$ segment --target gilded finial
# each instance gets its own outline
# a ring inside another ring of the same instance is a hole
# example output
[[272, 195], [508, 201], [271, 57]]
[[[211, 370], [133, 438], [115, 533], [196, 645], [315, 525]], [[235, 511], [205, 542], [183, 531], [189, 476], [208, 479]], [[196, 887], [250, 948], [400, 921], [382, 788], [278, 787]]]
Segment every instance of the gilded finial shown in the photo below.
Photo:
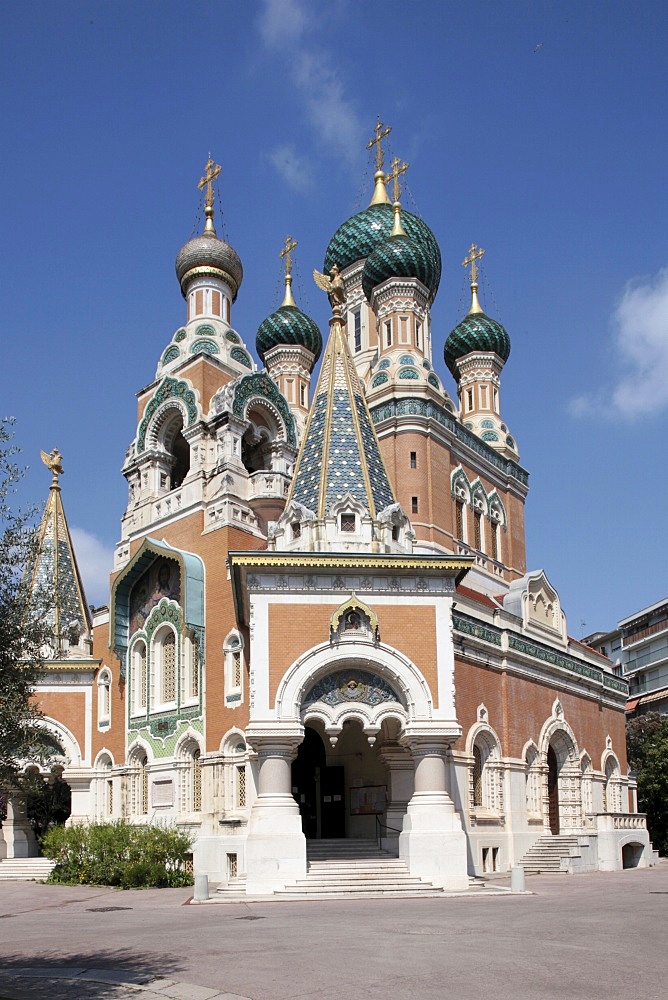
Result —
[[63, 474], [64, 470], [62, 466], [62, 455], [55, 447], [50, 454], [40, 450], [41, 459], [48, 469], [52, 472], [53, 476], [51, 488], [59, 488], [59, 475]]
[[483, 311], [480, 305], [477, 294], [478, 286], [477, 280], [478, 274], [477, 260], [481, 259], [485, 252], [485, 250], [472, 244], [468, 251], [468, 255], [462, 263], [463, 267], [471, 266], [471, 285], [472, 301], [469, 314], [476, 313], [482, 313]]
[[216, 235], [215, 227], [213, 223], [214, 207], [214, 199], [213, 182], [220, 174], [222, 167], [214, 162], [210, 155], [205, 167], [205, 173], [198, 183], [198, 188], [201, 192], [206, 187], [205, 198], [205, 213], [206, 219], [205, 232]]
[[392, 126], [383, 127], [383, 123], [378, 119], [374, 130], [376, 135], [368, 141], [366, 149], [371, 150], [375, 146], [376, 171], [374, 175], [374, 192], [371, 200], [370, 205], [379, 204], [388, 204], [389, 200], [385, 185], [387, 179], [383, 170], [384, 158], [384, 153], [382, 147], [382, 140], [388, 136], [392, 130]]
[[278, 255], [284, 260], [285, 272], [285, 295], [281, 306], [296, 306], [291, 290], [292, 278], [292, 251], [298, 246], [298, 242], [287, 234], [284, 246]]
[[396, 156], [392, 162], [392, 167], [391, 171], [387, 176], [387, 181], [393, 180], [393, 204], [394, 218], [391, 236], [406, 235], [401, 220], [401, 208], [400, 203], [401, 189], [399, 177], [407, 171], [409, 164], [404, 162], [402, 165], [399, 158]]

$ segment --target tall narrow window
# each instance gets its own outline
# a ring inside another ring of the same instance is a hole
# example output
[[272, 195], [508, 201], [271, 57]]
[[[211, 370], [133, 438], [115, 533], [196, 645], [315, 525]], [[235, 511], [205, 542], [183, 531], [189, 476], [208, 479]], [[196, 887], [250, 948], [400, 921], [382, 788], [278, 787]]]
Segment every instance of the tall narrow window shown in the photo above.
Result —
[[416, 322], [415, 331], [415, 339], [416, 347], [420, 350], [422, 346], [421, 341], [422, 338], [421, 335], [422, 327], [420, 322]]
[[246, 767], [244, 763], [243, 765], [238, 765], [236, 769], [237, 773], [236, 792], [236, 802], [237, 808], [246, 808]]
[[455, 506], [455, 530], [456, 538], [463, 541], [465, 540], [464, 525], [464, 503], [457, 499]]
[[467, 407], [469, 412], [473, 410], [474, 406], [473, 393], [473, 389], [467, 389]]
[[306, 386], [302, 383], [300, 383], [300, 404], [303, 408], [307, 405]]
[[491, 547], [491, 556], [495, 561], [499, 561], [499, 523], [493, 520], [490, 523]]
[[474, 807], [481, 807], [483, 803], [482, 768], [482, 754], [479, 746], [476, 743], [473, 748], [473, 758], [474, 756], [472, 782], [473, 780], [473, 803]]
[[243, 693], [243, 646], [241, 638], [238, 632], [234, 631], [227, 636], [224, 645], [224, 663], [225, 697], [226, 705], [231, 708], [236, 707], [242, 703]]
[[353, 315], [354, 327], [354, 350], [356, 353], [360, 351], [362, 346], [361, 335], [361, 310], [357, 310]]
[[481, 525], [482, 519], [482, 515], [480, 511], [474, 509], [474, 548], [480, 551], [482, 550], [482, 529]]
[[417, 514], [419, 509], [418, 497], [413, 495], [412, 499], [411, 510], [412, 508], [412, 513]]
[[200, 758], [202, 752], [197, 748], [193, 753], [192, 774], [192, 810], [198, 813], [202, 808], [202, 771]]
[[174, 633], [170, 630], [164, 636], [161, 647], [162, 698], [163, 703], [170, 703], [176, 701], [176, 645]]
[[148, 761], [145, 755], [141, 762], [140, 767], [141, 793], [140, 798], [140, 806], [141, 814], [145, 815], [148, 814], [149, 808], [149, 784]]
[[98, 682], [98, 726], [105, 727], [109, 726], [111, 719], [111, 673], [105, 668], [101, 673]]
[[392, 332], [391, 321], [387, 321], [385, 324], [386, 342], [386, 346], [391, 348], [392, 344]]
[[415, 451], [411, 451], [410, 454], [410, 467], [414, 470], [417, 466], [417, 454]]

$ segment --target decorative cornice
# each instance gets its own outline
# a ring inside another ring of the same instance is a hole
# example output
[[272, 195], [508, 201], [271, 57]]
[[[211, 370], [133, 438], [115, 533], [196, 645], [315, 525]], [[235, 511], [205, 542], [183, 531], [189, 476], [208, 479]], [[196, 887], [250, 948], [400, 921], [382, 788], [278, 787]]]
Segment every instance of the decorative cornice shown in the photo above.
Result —
[[433, 419], [446, 428], [461, 442], [492, 465], [524, 486], [528, 486], [529, 473], [515, 462], [503, 457], [460, 423], [455, 416], [434, 401], [410, 397], [392, 400], [370, 407], [371, 416], [375, 426], [385, 420], [406, 416], [415, 416]]
[[469, 557], [435, 556], [412, 556], [382, 555], [359, 553], [296, 553], [264, 552], [229, 552], [230, 567], [260, 569], [306, 569], [323, 571], [330, 569], [364, 570], [413, 571], [455, 574], [466, 572], [473, 565], [473, 559]]

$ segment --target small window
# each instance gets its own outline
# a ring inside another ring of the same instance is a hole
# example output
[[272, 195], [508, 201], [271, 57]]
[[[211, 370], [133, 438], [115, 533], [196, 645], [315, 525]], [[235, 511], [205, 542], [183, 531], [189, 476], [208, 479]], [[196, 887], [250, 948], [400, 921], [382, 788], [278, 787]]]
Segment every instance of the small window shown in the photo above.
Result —
[[418, 514], [418, 498], [417, 496], [413, 496], [411, 505], [412, 513], [416, 514], [417, 512]]
[[473, 390], [468, 388], [467, 393], [467, 405], [469, 413], [474, 407]]
[[392, 540], [396, 542], [399, 541], [399, 528], [397, 525], [393, 525], [392, 530]]
[[415, 451], [411, 451], [410, 454], [410, 467], [414, 470], [417, 466], [417, 454]]
[[357, 352], [361, 351], [361, 311], [359, 310], [354, 313], [354, 351]]
[[301, 536], [301, 523], [298, 521], [294, 521], [291, 526], [292, 536], [293, 539], [299, 539]]
[[482, 516], [480, 511], [476, 510], [474, 513], [474, 548], [480, 551], [482, 548], [482, 532], [481, 528]]
[[456, 519], [455, 530], [456, 538], [462, 541], [465, 541], [464, 526], [464, 503], [458, 500], [457, 499], [455, 507], [455, 515]]
[[387, 321], [385, 324], [386, 340], [386, 346], [391, 348], [392, 344], [392, 332], [391, 321]]
[[342, 513], [340, 521], [340, 527], [342, 532], [355, 532], [356, 528], [356, 516], [352, 513]]
[[303, 408], [307, 405], [306, 396], [306, 388], [304, 384], [300, 384], [300, 404]]
[[421, 323], [417, 321], [415, 329], [415, 341], [417, 349], [421, 349]]

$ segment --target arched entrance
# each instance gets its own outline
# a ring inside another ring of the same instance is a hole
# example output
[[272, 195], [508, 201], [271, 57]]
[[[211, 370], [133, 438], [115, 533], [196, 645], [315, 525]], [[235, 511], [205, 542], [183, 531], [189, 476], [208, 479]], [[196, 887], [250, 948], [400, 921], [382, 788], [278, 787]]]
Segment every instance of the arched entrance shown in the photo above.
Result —
[[297, 756], [292, 765], [292, 790], [299, 806], [303, 832], [307, 839], [345, 838], [345, 804], [344, 769], [342, 765], [328, 765], [325, 747], [319, 733], [310, 726], [306, 726], [304, 740], [299, 746]]
[[398, 725], [387, 719], [371, 746], [359, 719], [349, 718], [344, 721], [334, 742], [327, 738], [321, 720], [310, 720], [305, 727], [305, 735], [292, 766], [292, 792], [299, 806], [303, 831], [307, 839], [331, 839], [335, 838], [368, 839], [377, 837], [377, 817], [385, 826], [391, 788], [384, 750], [392, 740]]
[[559, 810], [559, 770], [557, 757], [554, 748], [550, 745], [547, 753], [548, 775], [548, 800], [549, 822], [550, 830], [553, 835], [559, 835], [560, 831]]

